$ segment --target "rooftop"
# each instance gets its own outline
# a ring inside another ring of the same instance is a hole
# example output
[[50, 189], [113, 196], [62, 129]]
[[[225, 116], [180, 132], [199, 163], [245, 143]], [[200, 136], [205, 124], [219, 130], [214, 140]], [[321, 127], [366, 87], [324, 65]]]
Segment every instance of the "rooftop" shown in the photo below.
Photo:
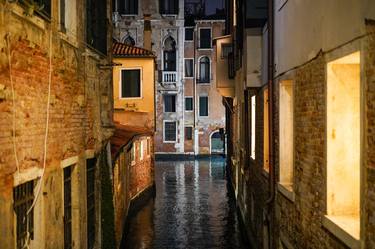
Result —
[[115, 41], [113, 43], [112, 52], [114, 57], [155, 57], [154, 53], [151, 51], [143, 48], [132, 46], [122, 43]]

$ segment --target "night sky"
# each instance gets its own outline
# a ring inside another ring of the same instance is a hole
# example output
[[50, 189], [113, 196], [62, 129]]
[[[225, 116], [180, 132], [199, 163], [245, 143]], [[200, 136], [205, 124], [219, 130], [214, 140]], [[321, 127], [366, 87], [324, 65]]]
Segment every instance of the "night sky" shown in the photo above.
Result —
[[206, 15], [216, 14], [215, 13], [217, 8], [219, 9], [223, 9], [225, 5], [225, 0], [187, 0], [186, 3], [192, 3], [201, 2], [205, 4], [206, 8]]

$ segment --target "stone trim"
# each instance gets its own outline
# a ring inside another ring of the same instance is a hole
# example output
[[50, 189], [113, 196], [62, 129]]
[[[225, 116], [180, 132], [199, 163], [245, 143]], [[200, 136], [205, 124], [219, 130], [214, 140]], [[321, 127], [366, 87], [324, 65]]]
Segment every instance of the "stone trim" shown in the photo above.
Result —
[[62, 160], [60, 166], [61, 164], [61, 168], [64, 168], [78, 163], [79, 158], [78, 156], [75, 156]]
[[361, 244], [359, 240], [355, 238], [350, 234], [338, 225], [327, 215], [326, 214], [323, 218], [323, 227], [324, 227], [347, 246], [352, 249], [359, 249]]
[[295, 194], [292, 189], [292, 186], [287, 186], [282, 183], [278, 183], [278, 190], [280, 194], [281, 192], [281, 194], [292, 202], [295, 202]]

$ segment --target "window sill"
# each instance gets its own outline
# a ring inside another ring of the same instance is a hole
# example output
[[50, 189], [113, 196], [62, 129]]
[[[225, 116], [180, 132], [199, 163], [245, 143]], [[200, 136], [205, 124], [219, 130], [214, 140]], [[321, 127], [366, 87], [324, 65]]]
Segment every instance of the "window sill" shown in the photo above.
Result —
[[360, 249], [360, 222], [358, 217], [352, 216], [331, 216], [325, 215], [323, 218], [323, 226], [335, 236], [351, 249]]
[[186, 42], [193, 42], [195, 40], [183, 40]]
[[25, 19], [39, 28], [43, 30], [45, 30], [45, 23], [44, 19], [40, 17], [35, 15], [35, 13], [31, 16], [27, 16], [24, 14], [25, 12], [24, 8], [16, 4], [13, 4], [11, 8], [13, 13], [21, 18]]
[[203, 50], [212, 51], [214, 49], [212, 48], [198, 48], [198, 50]]
[[177, 18], [178, 14], [161, 14], [162, 17], [173, 18]]
[[163, 143], [170, 144], [176, 143], [176, 141], [163, 141]]
[[278, 190], [282, 195], [288, 199], [293, 202], [295, 202], [295, 193], [293, 191], [293, 186], [292, 184], [282, 183], [278, 183]]
[[63, 40], [74, 47], [77, 48], [79, 47], [79, 45], [76, 39], [62, 31], [60, 31], [59, 34], [61, 39]]

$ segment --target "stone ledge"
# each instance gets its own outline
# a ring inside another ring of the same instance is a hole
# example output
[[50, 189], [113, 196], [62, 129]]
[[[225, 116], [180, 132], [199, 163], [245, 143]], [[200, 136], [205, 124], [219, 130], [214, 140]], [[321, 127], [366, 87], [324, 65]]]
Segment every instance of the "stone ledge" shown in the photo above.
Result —
[[292, 202], [295, 202], [295, 194], [292, 189], [291, 185], [287, 185], [280, 183], [278, 183], [278, 190], [281, 194]]
[[[346, 226], [348, 221], [352, 220], [353, 221], [355, 219], [348, 217], [338, 217], [325, 215], [323, 218], [323, 227], [324, 227], [336, 237], [340, 240], [351, 249], [360, 249], [359, 231], [356, 235], [352, 228], [351, 230], [353, 231], [348, 231], [347, 227], [342, 223], [346, 223]], [[354, 226], [359, 228], [359, 222], [358, 220], [358, 224], [354, 224]], [[341, 222], [345, 218], [346, 222]], [[355, 227], [354, 230], [356, 230]]]

